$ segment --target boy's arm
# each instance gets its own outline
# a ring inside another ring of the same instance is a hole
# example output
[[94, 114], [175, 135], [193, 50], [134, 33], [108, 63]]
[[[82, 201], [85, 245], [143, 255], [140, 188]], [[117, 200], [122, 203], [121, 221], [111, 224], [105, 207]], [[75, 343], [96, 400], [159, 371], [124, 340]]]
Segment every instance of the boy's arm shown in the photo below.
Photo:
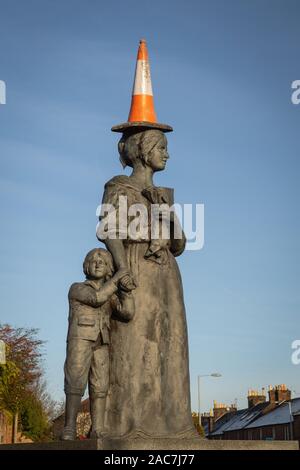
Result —
[[93, 289], [89, 286], [83, 283], [76, 283], [71, 286], [69, 293], [69, 300], [76, 300], [83, 304], [88, 305], [94, 307], [98, 307], [107, 301], [117, 292], [118, 288], [118, 283], [120, 279], [128, 275], [128, 271], [125, 269], [119, 269], [115, 275], [110, 279], [103, 284], [98, 290]]
[[98, 291], [95, 291], [96, 295], [97, 302], [97, 306], [100, 306], [112, 297], [112, 296], [118, 289], [117, 282], [117, 280], [115, 276], [110, 279], [104, 283]]
[[132, 293], [119, 290], [118, 295], [113, 295], [111, 301], [113, 313], [115, 314], [118, 319], [125, 321], [131, 321], [134, 316], [135, 312], [135, 308], [134, 299]]
[[103, 284], [99, 290], [95, 290], [88, 286], [82, 283], [73, 284], [70, 289], [69, 294], [69, 300], [75, 300], [83, 304], [88, 305], [94, 307], [99, 307], [109, 299], [117, 290], [117, 285], [113, 277]]

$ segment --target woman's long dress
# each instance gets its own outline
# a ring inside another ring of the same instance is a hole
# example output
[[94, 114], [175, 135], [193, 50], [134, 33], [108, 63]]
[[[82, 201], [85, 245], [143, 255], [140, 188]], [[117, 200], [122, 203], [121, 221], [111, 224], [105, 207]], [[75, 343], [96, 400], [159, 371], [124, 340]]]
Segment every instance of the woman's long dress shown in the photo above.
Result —
[[[109, 435], [118, 437], [127, 435], [142, 436], [188, 437], [195, 432], [191, 416], [189, 380], [188, 349], [187, 329], [181, 277], [176, 261], [170, 250], [170, 240], [164, 243], [160, 241], [161, 246], [156, 255], [144, 258], [150, 245], [149, 241], [126, 238], [124, 244], [129, 268], [138, 286], [133, 292], [135, 304], [135, 318], [126, 324], [116, 320], [111, 320], [110, 387], [107, 402], [106, 429]], [[146, 204], [150, 214], [150, 202], [137, 187], [133, 185], [128, 176], [116, 176], [106, 184], [102, 203], [113, 204], [118, 214], [119, 196], [127, 196], [128, 207], [134, 203]]]

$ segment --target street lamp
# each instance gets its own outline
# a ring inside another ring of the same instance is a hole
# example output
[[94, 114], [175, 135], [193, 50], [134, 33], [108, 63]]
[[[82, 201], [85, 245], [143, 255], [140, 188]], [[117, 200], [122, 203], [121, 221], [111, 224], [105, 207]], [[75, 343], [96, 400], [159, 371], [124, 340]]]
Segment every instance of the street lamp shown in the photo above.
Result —
[[293, 417], [292, 410], [291, 401], [288, 401], [289, 412], [290, 418], [289, 427], [290, 425], [290, 440], [293, 440]]
[[222, 376], [222, 374], [218, 373], [212, 373], [210, 374], [198, 375], [198, 418], [199, 428], [201, 425], [201, 417], [200, 400], [200, 379], [203, 377], [213, 377], [218, 378]]

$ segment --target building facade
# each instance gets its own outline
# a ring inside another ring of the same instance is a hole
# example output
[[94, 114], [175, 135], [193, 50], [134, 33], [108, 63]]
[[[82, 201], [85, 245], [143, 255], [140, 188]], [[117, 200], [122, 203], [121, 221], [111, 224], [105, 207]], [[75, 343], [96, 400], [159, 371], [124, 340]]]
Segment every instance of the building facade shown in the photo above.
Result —
[[219, 408], [213, 410], [212, 416], [203, 416], [202, 421], [204, 425], [206, 436], [211, 439], [240, 440], [300, 440], [300, 398], [291, 399], [291, 393], [285, 385], [278, 385], [274, 387], [269, 387], [268, 398], [268, 402], [263, 388], [261, 392], [253, 390], [248, 390], [248, 407], [241, 410], [227, 407], [223, 408], [224, 412], [221, 414]]

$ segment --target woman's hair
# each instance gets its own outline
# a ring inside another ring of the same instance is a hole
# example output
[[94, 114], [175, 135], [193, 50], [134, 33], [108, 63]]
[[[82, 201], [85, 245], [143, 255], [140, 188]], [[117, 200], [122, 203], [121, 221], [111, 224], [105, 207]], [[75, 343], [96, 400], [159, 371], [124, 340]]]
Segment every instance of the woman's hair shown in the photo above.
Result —
[[106, 280], [110, 279], [113, 275], [114, 272], [113, 261], [111, 254], [106, 250], [102, 248], [95, 248], [87, 253], [83, 263], [83, 271], [87, 278], [89, 277], [89, 264], [92, 258], [95, 253], [99, 253], [103, 260], [104, 260], [107, 267], [107, 273]]
[[154, 129], [152, 129], [129, 135], [123, 135], [118, 144], [118, 149], [120, 156], [120, 160], [124, 169], [127, 165], [133, 167], [135, 162], [139, 159], [144, 163], [148, 162], [150, 152], [154, 148], [157, 143], [164, 135], [162, 131]]

